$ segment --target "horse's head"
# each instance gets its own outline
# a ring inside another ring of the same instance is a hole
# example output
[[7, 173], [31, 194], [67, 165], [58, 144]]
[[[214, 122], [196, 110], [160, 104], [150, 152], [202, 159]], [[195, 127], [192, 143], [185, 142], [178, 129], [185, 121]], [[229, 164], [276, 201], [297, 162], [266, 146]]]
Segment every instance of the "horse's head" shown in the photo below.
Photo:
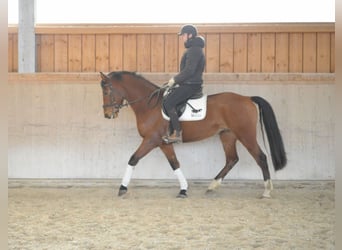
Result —
[[123, 107], [124, 97], [119, 91], [117, 86], [115, 86], [115, 81], [108, 76], [101, 72], [100, 71], [101, 79], [102, 77], [101, 84], [103, 95], [103, 103], [104, 117], [110, 119], [115, 118], [118, 116], [119, 110]]

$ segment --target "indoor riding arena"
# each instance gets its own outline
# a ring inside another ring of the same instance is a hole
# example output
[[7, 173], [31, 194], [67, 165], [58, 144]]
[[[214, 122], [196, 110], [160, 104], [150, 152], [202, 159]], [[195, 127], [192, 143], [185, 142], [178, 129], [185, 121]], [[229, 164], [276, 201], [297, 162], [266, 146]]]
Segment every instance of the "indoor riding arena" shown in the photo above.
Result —
[[180, 25], [171, 24], [149, 25], [37, 25], [35, 29], [34, 58], [35, 72], [20, 72], [20, 39], [17, 26], [10, 26], [8, 30], [9, 111], [8, 130], [8, 249], [273, 249], [335, 249], [335, 225], [334, 96], [335, 68], [335, 23], [290, 23], [252, 24], [199, 24], [197, 28], [206, 41], [205, 53], [206, 57], [203, 92], [209, 95], [222, 92], [232, 92], [248, 96], [261, 96], [270, 103], [275, 113], [287, 155], [287, 165], [279, 171], [274, 171], [267, 138], [263, 138], [260, 124], [257, 128], [259, 144], [267, 156], [273, 187], [270, 198], [262, 198], [264, 187], [262, 171], [242, 144], [237, 144], [239, 160], [217, 189], [207, 192], [209, 185], [225, 164], [225, 155], [218, 135], [193, 143], [178, 144], [174, 146], [180, 165], [189, 185], [187, 198], [176, 198], [180, 188], [178, 180], [162, 151], [157, 148], [140, 160], [134, 169], [128, 192], [121, 197], [117, 194], [129, 160], [142, 141], [137, 130], [136, 117], [130, 106], [121, 108], [118, 118], [104, 119], [100, 72], [134, 71], [160, 87], [179, 71], [180, 58], [184, 49], [177, 35]]

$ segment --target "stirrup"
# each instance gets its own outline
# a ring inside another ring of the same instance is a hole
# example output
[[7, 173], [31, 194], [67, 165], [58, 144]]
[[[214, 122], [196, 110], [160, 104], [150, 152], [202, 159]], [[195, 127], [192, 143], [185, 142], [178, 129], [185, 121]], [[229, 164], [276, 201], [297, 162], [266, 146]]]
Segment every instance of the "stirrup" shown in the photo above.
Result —
[[166, 144], [177, 143], [183, 142], [182, 141], [182, 133], [180, 132], [176, 132], [176, 131], [171, 135], [163, 136], [162, 139]]

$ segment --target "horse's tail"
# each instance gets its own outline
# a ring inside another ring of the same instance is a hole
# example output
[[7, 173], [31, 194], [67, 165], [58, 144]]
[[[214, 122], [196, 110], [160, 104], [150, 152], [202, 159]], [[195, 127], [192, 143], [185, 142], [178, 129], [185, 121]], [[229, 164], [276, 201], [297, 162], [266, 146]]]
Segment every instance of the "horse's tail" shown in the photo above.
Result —
[[[261, 128], [265, 127], [271, 153], [272, 160], [274, 167], [276, 171], [281, 169], [285, 167], [287, 160], [286, 154], [282, 138], [278, 126], [274, 112], [270, 104], [266, 100], [261, 97], [257, 96], [252, 96], [251, 99], [254, 102], [259, 106], [259, 111]], [[264, 133], [263, 128], [261, 133]]]

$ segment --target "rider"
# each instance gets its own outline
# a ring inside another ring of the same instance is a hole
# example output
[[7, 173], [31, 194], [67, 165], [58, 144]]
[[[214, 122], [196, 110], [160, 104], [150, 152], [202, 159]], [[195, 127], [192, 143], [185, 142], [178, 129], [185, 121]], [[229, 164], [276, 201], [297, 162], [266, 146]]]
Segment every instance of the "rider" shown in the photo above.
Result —
[[182, 37], [183, 42], [186, 49], [181, 59], [180, 66], [180, 72], [169, 80], [167, 84], [168, 87], [174, 87], [170, 93], [169, 93], [164, 102], [164, 106], [170, 118], [170, 125], [169, 134], [163, 137], [163, 141], [166, 143], [182, 142], [182, 134], [181, 127], [176, 110], [176, 106], [183, 103], [194, 95], [202, 91], [203, 78], [202, 77], [205, 66], [205, 58], [203, 50], [205, 43], [204, 37], [198, 36], [197, 28], [193, 25], [183, 25], [178, 35]]

